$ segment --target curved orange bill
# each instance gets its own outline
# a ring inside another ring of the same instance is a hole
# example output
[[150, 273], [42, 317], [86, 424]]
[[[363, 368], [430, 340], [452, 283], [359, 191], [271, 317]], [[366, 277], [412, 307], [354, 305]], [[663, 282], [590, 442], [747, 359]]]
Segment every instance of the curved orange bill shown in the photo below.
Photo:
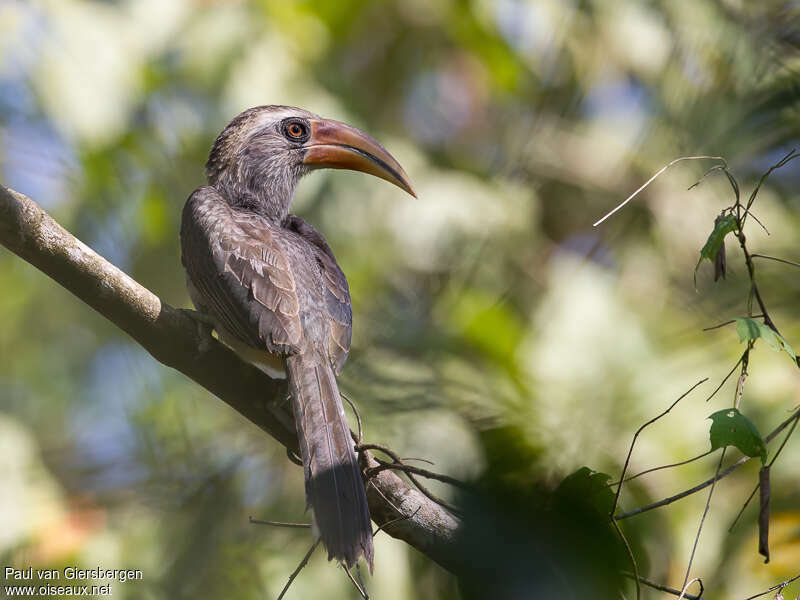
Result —
[[364, 172], [386, 180], [398, 186], [416, 198], [416, 194], [407, 175], [400, 165], [379, 142], [355, 128], [339, 121], [310, 119], [311, 135], [305, 146], [307, 150], [303, 163], [311, 167], [347, 169]]

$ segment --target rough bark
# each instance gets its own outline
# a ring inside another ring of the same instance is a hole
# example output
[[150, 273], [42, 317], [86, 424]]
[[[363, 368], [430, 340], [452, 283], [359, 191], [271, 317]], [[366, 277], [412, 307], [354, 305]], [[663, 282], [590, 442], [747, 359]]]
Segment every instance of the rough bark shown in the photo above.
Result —
[[[0, 185], [0, 243], [47, 275], [128, 334], [158, 361], [182, 373], [208, 390], [290, 450], [299, 452], [293, 417], [288, 406], [286, 380], [274, 380], [241, 360], [225, 346], [201, 332], [194, 320], [180, 310], [173, 308], [65, 230], [37, 204], [26, 196]], [[373, 520], [380, 525], [393, 522], [383, 529], [391, 536], [404, 541], [449, 570], [456, 570], [459, 562], [457, 544], [460, 522], [450, 513], [390, 471], [381, 471], [368, 485], [368, 499]], [[368, 455], [367, 462], [372, 466], [378, 464]]]

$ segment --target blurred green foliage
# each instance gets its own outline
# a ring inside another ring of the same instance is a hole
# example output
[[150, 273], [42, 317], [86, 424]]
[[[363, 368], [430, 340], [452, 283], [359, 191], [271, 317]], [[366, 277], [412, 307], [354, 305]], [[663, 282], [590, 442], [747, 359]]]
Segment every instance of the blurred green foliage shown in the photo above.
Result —
[[[203, 180], [203, 164], [215, 135], [239, 110], [261, 103], [290, 103], [362, 127], [387, 145], [413, 178], [421, 200], [415, 201], [377, 180], [341, 172], [316, 173], [301, 185], [294, 209], [325, 233], [351, 283], [355, 317], [353, 350], [341, 383], [364, 417], [367, 439], [437, 462], [434, 469], [479, 483], [482, 495], [460, 499], [486, 530], [481, 556], [506, 543], [493, 559], [532, 560], [545, 553], [553, 563], [575, 551], [570, 573], [608, 586], [625, 563], [608, 531], [556, 490], [566, 475], [587, 467], [617, 474], [634, 430], [703, 376], [716, 386], [742, 352], [729, 332], [700, 333], [700, 328], [746, 314], [748, 275], [737, 249], [728, 249], [728, 279], [714, 285], [709, 265], [699, 267], [696, 292], [691, 271], [716, 215], [731, 202], [727, 181], [712, 178], [687, 193], [704, 169], [699, 163], [674, 168], [600, 229], [592, 223], [670, 160], [680, 155], [723, 154], [743, 184], [752, 182], [796, 142], [800, 131], [798, 12], [796, 3], [728, 0], [594, 0], [200, 1], [0, 1], [0, 175], [3, 183], [33, 197], [72, 232], [174, 306], [188, 306], [177, 241], [181, 203]], [[290, 521], [303, 520], [302, 476], [268, 438], [178, 374], [160, 366], [116, 329], [21, 260], [0, 250], [0, 548], [6, 563], [144, 569], [145, 583], [114, 584], [114, 596], [125, 598], [275, 598], [310, 542], [307, 532], [249, 525], [247, 515]], [[773, 561], [765, 567], [757, 557], [752, 511], [729, 537], [724, 530], [757, 479], [748, 466], [721, 484], [695, 564], [711, 599], [763, 590], [795, 572], [800, 560], [797, 448], [789, 443], [772, 472]], [[471, 597], [505, 571], [489, 560], [465, 586], [400, 543], [378, 534], [372, 594], [385, 599]], [[654, 581], [680, 582], [704, 499], [699, 495], [625, 523], [644, 573]], [[643, 434], [633, 459], [636, 470], [693, 457], [707, 448], [709, 407], [698, 392]], [[796, 164], [773, 173], [753, 209], [772, 235], [748, 224], [753, 249], [796, 260], [800, 173]], [[788, 362], [758, 348], [751, 358], [745, 409], [761, 431], [771, 430], [800, 397], [797, 374]], [[797, 347], [800, 280], [790, 266], [760, 262], [759, 284], [787, 342]], [[711, 476], [716, 457], [635, 480], [621, 499], [627, 509], [669, 495]], [[318, 552], [287, 597], [358, 597], [345, 577]], [[732, 382], [714, 399], [715, 409], [730, 406]], [[453, 499], [453, 490], [432, 484], [435, 491]]]

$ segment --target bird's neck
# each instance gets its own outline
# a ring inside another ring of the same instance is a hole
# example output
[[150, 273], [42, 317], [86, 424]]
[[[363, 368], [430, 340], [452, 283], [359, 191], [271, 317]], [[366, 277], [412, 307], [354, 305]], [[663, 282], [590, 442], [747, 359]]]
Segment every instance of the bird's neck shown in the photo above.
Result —
[[294, 182], [271, 179], [258, 173], [245, 173], [235, 177], [222, 176], [215, 182], [214, 186], [220, 193], [230, 206], [237, 209], [255, 213], [277, 224], [283, 223], [288, 215], [293, 199], [295, 186]]

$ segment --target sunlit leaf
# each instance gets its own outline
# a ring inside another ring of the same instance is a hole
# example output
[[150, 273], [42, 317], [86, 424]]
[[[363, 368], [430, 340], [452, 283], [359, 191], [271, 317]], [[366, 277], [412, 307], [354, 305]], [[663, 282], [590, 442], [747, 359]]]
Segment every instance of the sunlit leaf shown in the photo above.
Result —
[[709, 416], [712, 421], [710, 433], [711, 450], [730, 445], [736, 447], [745, 455], [751, 457], [760, 456], [762, 463], [766, 463], [767, 451], [765, 443], [755, 424], [735, 408], [728, 408], [716, 412]]
[[791, 346], [786, 342], [784, 338], [762, 322], [749, 318], [735, 318], [740, 341], [762, 339], [775, 351], [784, 351], [794, 360], [796, 360], [796, 356]]

